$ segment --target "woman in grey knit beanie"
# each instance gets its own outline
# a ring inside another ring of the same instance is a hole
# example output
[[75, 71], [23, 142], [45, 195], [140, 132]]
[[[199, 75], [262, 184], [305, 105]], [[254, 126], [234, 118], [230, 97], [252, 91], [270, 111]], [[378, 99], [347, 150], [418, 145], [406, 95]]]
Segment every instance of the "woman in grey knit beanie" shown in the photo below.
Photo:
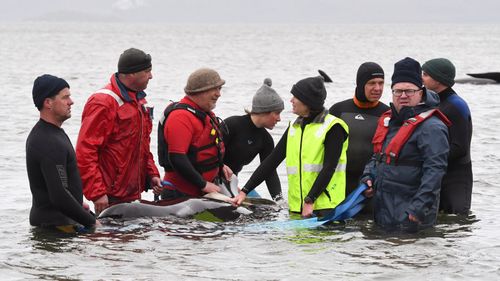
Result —
[[[263, 84], [257, 91], [253, 98], [251, 111], [246, 110], [247, 115], [237, 116], [232, 116], [224, 120], [227, 127], [228, 131], [224, 136], [224, 142], [226, 150], [223, 163], [230, 167], [236, 175], [242, 170], [243, 166], [249, 164], [258, 154], [261, 162], [270, 154], [274, 147], [274, 140], [266, 129], [272, 130], [280, 120], [280, 114], [284, 107], [284, 101], [276, 92], [272, 87], [272, 79], [266, 78]], [[274, 200], [278, 200], [282, 199], [281, 190], [281, 185], [276, 170], [265, 181], [271, 196]], [[257, 193], [253, 196], [259, 196]]]

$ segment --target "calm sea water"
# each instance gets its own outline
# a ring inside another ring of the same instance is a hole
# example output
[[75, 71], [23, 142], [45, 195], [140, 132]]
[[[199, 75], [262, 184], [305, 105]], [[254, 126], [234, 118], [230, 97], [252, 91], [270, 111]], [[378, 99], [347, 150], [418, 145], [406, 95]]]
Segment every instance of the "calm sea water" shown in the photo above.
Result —
[[[150, 104], [155, 105], [157, 119], [169, 100], [179, 100], [188, 75], [197, 68], [206, 66], [216, 69], [227, 82], [215, 111], [223, 118], [242, 113], [250, 105], [252, 96], [267, 76], [273, 79], [273, 86], [286, 101], [290, 99], [289, 88], [300, 79], [317, 74], [316, 69], [324, 69], [335, 81], [328, 85], [327, 106], [352, 96], [357, 67], [363, 62], [373, 60], [383, 65], [389, 82], [394, 62], [406, 56], [422, 61], [437, 57], [447, 57], [456, 64], [459, 78], [470, 72], [500, 71], [500, 26], [496, 25], [330, 25], [255, 25], [251, 26], [213, 25], [33, 24], [0, 24], [0, 79], [3, 93], [0, 103], [0, 184], [2, 192], [0, 199], [0, 274], [3, 280], [45, 279], [50, 280], [150, 280], [158, 279], [187, 280], [322, 280], [330, 279], [353, 280], [498, 280], [500, 276], [500, 196], [498, 180], [500, 161], [500, 130], [497, 125], [500, 105], [500, 85], [455, 85], [456, 89], [469, 104], [473, 114], [474, 132], [472, 145], [474, 177], [472, 213], [469, 217], [441, 216], [435, 229], [418, 235], [384, 234], [374, 229], [370, 220], [356, 220], [345, 226], [313, 230], [249, 229], [246, 222], [216, 223], [170, 218], [146, 218], [124, 222], [111, 222], [94, 234], [62, 237], [34, 230], [28, 222], [31, 200], [25, 167], [25, 138], [38, 119], [38, 112], [32, 104], [31, 91], [33, 80], [45, 72], [68, 79], [75, 103], [72, 111], [73, 117], [62, 125], [75, 145], [83, 106], [92, 91], [104, 85], [115, 70], [119, 54], [125, 49], [133, 46], [147, 51], [153, 58], [153, 78], [147, 91]], [[281, 123], [271, 132], [276, 141], [293, 118], [287, 101]], [[285, 210], [253, 222], [288, 219]], [[254, 162], [239, 175], [244, 183], [258, 163]], [[279, 166], [279, 174], [286, 193], [285, 167]], [[156, 152], [156, 133], [152, 134], [152, 150]], [[389, 85], [386, 85], [385, 102], [390, 102]], [[268, 197], [265, 186], [259, 186], [260, 193]], [[149, 200], [152, 194], [143, 194]]]

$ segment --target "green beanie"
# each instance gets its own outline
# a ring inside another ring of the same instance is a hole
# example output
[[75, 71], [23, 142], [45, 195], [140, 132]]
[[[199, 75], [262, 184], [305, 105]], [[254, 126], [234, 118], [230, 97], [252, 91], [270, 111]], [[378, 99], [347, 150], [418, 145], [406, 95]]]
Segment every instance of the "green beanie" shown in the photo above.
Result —
[[422, 66], [423, 71], [424, 71], [435, 80], [446, 86], [451, 87], [455, 84], [454, 78], [456, 73], [454, 65], [448, 59], [444, 58], [436, 58], [425, 62]]

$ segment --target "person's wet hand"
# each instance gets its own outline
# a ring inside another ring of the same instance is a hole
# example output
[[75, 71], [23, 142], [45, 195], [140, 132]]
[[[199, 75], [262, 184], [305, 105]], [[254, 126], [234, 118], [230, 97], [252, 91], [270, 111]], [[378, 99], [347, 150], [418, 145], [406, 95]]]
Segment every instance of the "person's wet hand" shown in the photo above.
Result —
[[314, 203], [304, 203], [302, 210], [301, 216], [304, 218], [307, 218], [312, 217], [314, 208]]
[[163, 186], [159, 177], [153, 177], [151, 180], [151, 184], [153, 189], [153, 193], [157, 195], [161, 194], [162, 190], [163, 190]]
[[109, 206], [109, 203], [107, 195], [104, 195], [95, 201], [94, 202], [94, 208], [96, 216], [97, 216], [105, 209]]
[[363, 195], [368, 198], [370, 198], [374, 196], [374, 190], [372, 186], [372, 181], [370, 180], [368, 180], [364, 183], [366, 184], [368, 188], [363, 192]]
[[238, 194], [238, 195], [231, 199], [231, 203], [235, 206], [240, 206], [241, 204], [245, 199], [247, 195], [245, 192], [241, 191]]
[[232, 175], [233, 175], [233, 171], [226, 165], [224, 165], [222, 169], [223, 171], [224, 177], [225, 177], [227, 181], [231, 181]]
[[420, 220], [415, 216], [411, 214], [410, 215], [409, 213], [408, 218], [411, 222], [420, 223]]
[[207, 181], [205, 186], [202, 190], [204, 193], [219, 192], [221, 191], [220, 187], [217, 185], [211, 182]]

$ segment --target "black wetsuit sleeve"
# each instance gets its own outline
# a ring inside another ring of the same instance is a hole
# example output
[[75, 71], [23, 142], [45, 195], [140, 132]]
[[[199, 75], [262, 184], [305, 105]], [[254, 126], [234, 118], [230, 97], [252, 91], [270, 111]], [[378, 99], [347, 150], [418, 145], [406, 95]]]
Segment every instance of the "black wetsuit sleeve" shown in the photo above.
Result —
[[222, 134], [223, 141], [226, 142], [230, 143], [231, 141], [231, 132], [233, 128], [232, 123], [233, 123], [230, 118], [225, 118], [222, 125], [225, 126], [225, 129], [221, 130]]
[[201, 189], [205, 188], [206, 182], [202, 176], [194, 167], [187, 156], [188, 155], [177, 153], [170, 153], [168, 154], [170, 162], [174, 168], [175, 171], [182, 175], [183, 179], [184, 178], [197, 187]]
[[[275, 169], [271, 171], [269, 175], [266, 179], [266, 184], [268, 188], [270, 194], [273, 199], [275, 199], [277, 195], [281, 195], [282, 191], [281, 190], [281, 186], [280, 182], [276, 169]], [[263, 143], [262, 149], [259, 154], [261, 164], [270, 154], [271, 154], [274, 148], [274, 143], [272, 138], [270, 135], [266, 135], [268, 136], [264, 139], [264, 145]]]
[[92, 227], [95, 223], [95, 217], [80, 204], [67, 189], [69, 176], [68, 176], [67, 171], [68, 167], [63, 163], [66, 163], [66, 157], [65, 152], [59, 152], [56, 150], [50, 150], [51, 152], [50, 157], [44, 156], [45, 157], [40, 156], [40, 167], [43, 178], [46, 184], [49, 199], [51, 204], [66, 216], [87, 227]]
[[343, 103], [338, 103], [333, 105], [332, 105], [329, 110], [329, 112], [330, 114], [340, 118], [342, 111], [341, 106], [342, 108], [341, 104]]
[[340, 124], [335, 124], [332, 128], [326, 135], [324, 144], [325, 150], [323, 168], [319, 173], [308, 195], [308, 196], [314, 200], [319, 197], [322, 192], [324, 192], [334, 173], [338, 163], [342, 150], [343, 144], [347, 137], [347, 133]]
[[272, 152], [259, 166], [252, 175], [245, 185], [243, 190], [246, 194], [254, 189], [267, 178], [268, 178], [271, 172], [276, 172], [276, 169], [279, 165], [285, 158], [286, 154], [286, 144], [287, 140], [288, 128], [284, 133], [280, 140]]

